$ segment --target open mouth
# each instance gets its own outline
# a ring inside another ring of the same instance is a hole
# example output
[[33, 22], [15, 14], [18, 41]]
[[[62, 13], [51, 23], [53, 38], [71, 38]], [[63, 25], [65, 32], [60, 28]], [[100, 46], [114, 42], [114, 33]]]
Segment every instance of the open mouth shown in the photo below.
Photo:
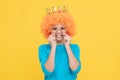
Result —
[[59, 37], [63, 37], [63, 34], [57, 34], [54, 36]]

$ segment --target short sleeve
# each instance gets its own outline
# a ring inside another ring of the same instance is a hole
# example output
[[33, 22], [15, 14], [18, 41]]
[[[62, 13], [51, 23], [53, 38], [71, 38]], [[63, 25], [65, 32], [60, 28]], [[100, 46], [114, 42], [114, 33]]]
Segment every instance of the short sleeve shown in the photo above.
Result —
[[72, 49], [72, 51], [74, 55], [79, 63], [78, 67], [74, 70], [71, 70], [74, 75], [75, 75], [80, 71], [81, 67], [80, 54], [80, 49], [78, 45], [76, 44], [75, 44]]
[[40, 46], [39, 46], [38, 50], [39, 60], [41, 64], [42, 70], [46, 76], [48, 76], [52, 74], [53, 72], [48, 71], [45, 67], [46, 66], [44, 66], [48, 58], [47, 49], [45, 45], [44, 44]]

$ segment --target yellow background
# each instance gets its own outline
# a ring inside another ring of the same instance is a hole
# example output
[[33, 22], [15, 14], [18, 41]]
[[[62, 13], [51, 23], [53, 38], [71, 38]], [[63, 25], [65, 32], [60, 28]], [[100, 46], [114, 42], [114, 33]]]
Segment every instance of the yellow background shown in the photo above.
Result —
[[43, 80], [44, 76], [41, 70], [40, 64], [38, 58], [38, 47], [40, 44], [47, 43], [47, 41], [40, 32], [40, 23], [42, 18], [45, 14], [46, 12], [46, 8], [53, 6], [59, 6], [57, 5], [63, 6], [63, 5], [67, 6], [69, 11], [72, 15], [74, 18], [77, 29], [77, 33], [73, 38], [72, 43], [78, 43], [80, 47], [81, 51], [81, 54], [82, 68], [78, 75], [77, 80], [120, 80], [120, 26], [120, 4], [119, 0], [1, 0], [0, 3], [0, 57], [0, 80]]

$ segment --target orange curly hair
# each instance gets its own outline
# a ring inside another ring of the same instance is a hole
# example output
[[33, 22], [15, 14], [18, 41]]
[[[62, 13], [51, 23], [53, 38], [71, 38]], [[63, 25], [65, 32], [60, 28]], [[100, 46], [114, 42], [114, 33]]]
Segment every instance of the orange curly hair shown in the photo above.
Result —
[[61, 24], [65, 27], [66, 31], [67, 34], [72, 37], [76, 32], [75, 33], [75, 28], [74, 21], [72, 17], [68, 12], [60, 11], [55, 11], [57, 12], [53, 12], [51, 13], [46, 15], [43, 19], [41, 23], [41, 31], [44, 35], [45, 38], [48, 38], [51, 33], [51, 31], [50, 31], [53, 26], [57, 24]]

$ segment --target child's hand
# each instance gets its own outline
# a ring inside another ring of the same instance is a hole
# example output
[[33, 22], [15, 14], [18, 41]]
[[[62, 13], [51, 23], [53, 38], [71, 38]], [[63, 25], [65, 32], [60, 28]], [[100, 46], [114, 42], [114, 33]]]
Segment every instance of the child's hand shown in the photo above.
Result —
[[69, 45], [72, 39], [70, 36], [65, 33], [63, 33], [64, 40], [64, 44], [67, 45]]
[[51, 45], [52, 46], [56, 46], [56, 42], [55, 33], [54, 31], [53, 33], [49, 35], [48, 40], [48, 41]]

